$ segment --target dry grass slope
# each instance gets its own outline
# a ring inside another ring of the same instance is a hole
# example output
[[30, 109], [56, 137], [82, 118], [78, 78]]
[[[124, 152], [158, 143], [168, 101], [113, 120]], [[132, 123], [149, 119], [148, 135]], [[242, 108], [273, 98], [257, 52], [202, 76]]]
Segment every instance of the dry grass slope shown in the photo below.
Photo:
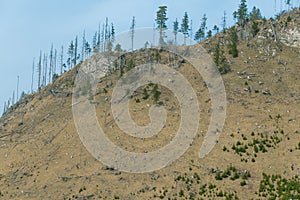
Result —
[[[202, 79], [188, 63], [182, 63], [178, 70], [186, 76], [197, 92], [201, 108], [201, 122], [196, 139], [186, 153], [168, 167], [151, 173], [137, 174], [124, 173], [104, 165], [91, 156], [80, 141], [72, 117], [72, 88], [78, 66], [67, 72], [40, 92], [28, 95], [7, 112], [0, 120], [0, 199], [238, 199], [288, 198], [289, 191], [299, 199], [300, 153], [300, 48], [281, 43], [279, 38], [275, 43], [270, 26], [270, 21], [260, 23], [260, 33], [246, 41], [240, 41], [238, 47], [239, 55], [236, 59], [227, 53], [226, 44], [228, 35], [222, 33], [201, 43], [208, 52], [212, 52], [216, 43], [219, 39], [225, 50], [226, 57], [230, 62], [231, 72], [223, 75], [227, 96], [227, 116], [224, 129], [218, 143], [208, 157], [199, 160], [198, 153], [209, 123], [210, 99], [207, 89]], [[120, 75], [120, 70], [99, 81], [99, 92], [90, 99], [96, 102], [97, 114], [100, 123], [104, 125], [105, 109], [107, 115], [105, 131], [114, 143], [130, 151], [141, 152], [153, 151], [163, 146], [172, 138], [179, 125], [180, 113], [178, 102], [167, 88], [159, 87], [161, 94], [159, 100], [167, 109], [168, 117], [166, 125], [159, 135], [145, 140], [130, 137], [120, 131], [114, 123], [110, 109], [106, 110], [105, 98], [111, 95], [114, 84]], [[148, 111], [151, 104], [155, 103], [153, 99], [153, 85], [139, 88], [130, 101], [130, 111], [133, 119], [141, 126], [149, 123]], [[286, 38], [285, 33], [294, 27], [292, 23], [300, 25], [298, 9], [290, 13], [282, 15], [278, 21], [277, 37]], [[136, 64], [143, 61], [143, 52], [136, 51]], [[167, 63], [168, 54], [161, 51], [161, 63]], [[289, 15], [292, 21], [285, 23]], [[145, 98], [145, 88], [149, 97]], [[128, 54], [128, 60], [134, 55]], [[290, 185], [289, 189], [284, 187]]]

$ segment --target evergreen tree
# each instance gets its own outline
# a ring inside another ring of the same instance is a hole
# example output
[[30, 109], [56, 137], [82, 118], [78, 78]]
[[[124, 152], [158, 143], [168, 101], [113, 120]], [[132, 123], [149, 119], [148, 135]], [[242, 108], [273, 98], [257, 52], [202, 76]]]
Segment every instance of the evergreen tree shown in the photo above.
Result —
[[111, 37], [111, 39], [112, 45], [115, 41], [115, 27], [113, 23], [111, 23], [111, 35], [110, 33]]
[[214, 49], [214, 55], [213, 59], [221, 74], [223, 74], [227, 73], [231, 71], [230, 67], [227, 62], [227, 60], [224, 54], [224, 51], [220, 44], [220, 41], [218, 41]]
[[116, 44], [115, 49], [116, 52], [121, 52], [122, 50], [121, 46], [118, 42], [118, 44]]
[[224, 11], [222, 19], [222, 25], [223, 31], [225, 34], [226, 29], [227, 15], [226, 11]]
[[73, 42], [72, 40], [69, 46], [68, 53], [69, 58], [68, 56], [68, 62], [67, 60], [69, 68], [71, 67], [71, 62], [73, 61], [74, 57], [74, 51], [75, 47]]
[[173, 23], [173, 29], [175, 46], [177, 45], [177, 36], [179, 29], [179, 24], [177, 20], [177, 17], [176, 19]]
[[248, 13], [246, 1], [247, 2], [246, 0], [241, 0], [237, 13], [237, 20], [240, 26], [241, 25], [243, 27], [248, 18]]
[[210, 29], [207, 33], [207, 38], [212, 37], [212, 31]]
[[196, 41], [200, 41], [204, 39], [205, 38], [205, 34], [207, 27], [207, 19], [206, 14], [204, 14], [202, 20], [201, 18], [201, 23], [199, 28], [195, 35], [195, 39]]
[[254, 21], [262, 19], [262, 16], [259, 8], [257, 8], [254, 6], [251, 12], [249, 17], [251, 21]]
[[195, 34], [194, 40], [195, 39], [197, 41], [201, 41], [204, 37], [205, 33], [204, 32], [200, 27]]
[[88, 41], [86, 41], [84, 47], [85, 54], [88, 58], [90, 56], [91, 50], [92, 50]]
[[236, 29], [233, 26], [230, 30], [229, 36], [230, 38], [229, 37], [230, 41], [230, 44], [228, 46], [229, 50], [229, 54], [231, 54], [234, 58], [237, 57], [238, 57], [238, 51], [237, 47], [238, 41], [238, 37]]
[[98, 35], [97, 31], [96, 31], [93, 37], [92, 42], [92, 48], [94, 52], [96, 51], [97, 47], [97, 35]]
[[189, 29], [190, 31], [189, 26], [189, 18], [187, 12], [185, 12], [185, 13], [182, 20], [181, 29], [180, 31], [184, 34], [184, 43], [186, 46], [186, 39], [189, 35]]
[[160, 46], [163, 46], [164, 42], [163, 37], [164, 39], [164, 32], [167, 27], [166, 23], [168, 19], [167, 16], [167, 6], [159, 6], [159, 9], [156, 14], [156, 18], [155, 20], [157, 25], [157, 29], [158, 29], [160, 34], [159, 43]]
[[215, 33], [219, 33], [219, 28], [216, 24], [215, 26], [214, 24], [213, 31], [215, 31]]

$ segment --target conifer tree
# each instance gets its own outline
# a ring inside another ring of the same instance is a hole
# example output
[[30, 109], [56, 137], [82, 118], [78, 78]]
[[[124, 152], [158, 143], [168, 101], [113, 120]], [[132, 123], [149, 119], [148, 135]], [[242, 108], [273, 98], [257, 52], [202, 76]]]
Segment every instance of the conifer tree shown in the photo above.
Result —
[[246, 2], [248, 1], [245, 0], [241, 0], [240, 3], [239, 7], [237, 11], [237, 20], [240, 26], [244, 27], [245, 24], [248, 18], [248, 11]]
[[167, 27], [166, 23], [168, 19], [167, 16], [167, 6], [159, 6], [159, 9], [156, 14], [156, 18], [155, 20], [157, 24], [157, 29], [158, 29], [160, 34], [159, 43], [160, 46], [163, 46], [164, 42], [163, 40], [164, 36], [164, 32]]
[[177, 17], [176, 19], [173, 23], [173, 29], [174, 37], [175, 47], [177, 44], [177, 36], [179, 29], [179, 24], [177, 20]]
[[181, 29], [180, 31], [184, 34], [184, 43], [186, 46], [186, 39], [189, 35], [189, 29], [190, 31], [189, 26], [189, 19], [188, 14], [186, 11], [185, 13], [182, 20]]

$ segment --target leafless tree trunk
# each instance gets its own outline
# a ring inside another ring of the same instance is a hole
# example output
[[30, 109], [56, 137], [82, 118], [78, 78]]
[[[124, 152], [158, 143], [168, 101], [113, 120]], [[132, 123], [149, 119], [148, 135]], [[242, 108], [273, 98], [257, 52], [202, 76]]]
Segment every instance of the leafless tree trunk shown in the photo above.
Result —
[[64, 50], [63, 46], [61, 46], [61, 50], [60, 61], [60, 74], [64, 73], [63, 72], [63, 50], [64, 52], [63, 48]]
[[54, 55], [53, 68], [53, 74], [56, 74], [56, 69], [57, 71], [56, 67], [57, 69], [57, 51], [55, 48]]
[[17, 76], [17, 88], [16, 99], [16, 103], [19, 99], [19, 94], [18, 96], [19, 92], [19, 76]]
[[42, 68], [42, 51], [40, 51], [39, 61], [38, 66], [38, 90], [40, 90], [41, 86], [41, 82]]
[[33, 93], [33, 88], [34, 76], [34, 72], [35, 68], [34, 70], [35, 66], [35, 58], [33, 58], [32, 71], [32, 75], [31, 79], [32, 77], [31, 84], [31, 93]]
[[50, 83], [53, 75], [53, 73], [52, 75], [53, 67], [53, 44], [51, 44], [51, 47], [49, 59], [49, 76], [48, 79]]
[[85, 29], [83, 32], [82, 43], [82, 47], [81, 58], [82, 62], [85, 58], [85, 45], [86, 41], [85, 36]]

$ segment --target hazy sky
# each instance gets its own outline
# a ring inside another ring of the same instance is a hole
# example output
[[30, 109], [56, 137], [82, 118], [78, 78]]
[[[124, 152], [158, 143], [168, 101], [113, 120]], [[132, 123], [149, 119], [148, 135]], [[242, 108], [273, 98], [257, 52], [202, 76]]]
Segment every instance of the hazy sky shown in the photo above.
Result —
[[[169, 28], [176, 17], [180, 22], [185, 10], [193, 21], [193, 29], [196, 30], [204, 13], [207, 15], [209, 28], [216, 24], [220, 27], [223, 11], [227, 11], [227, 17], [228, 25], [233, 25], [232, 12], [237, 9], [239, 4], [238, 0], [139, 0], [53, 0], [49, 1], [33, 0], [0, 0], [0, 67], [1, 71], [0, 76], [0, 114], [2, 113], [4, 101], [8, 100], [12, 96], [13, 90], [16, 90], [17, 80], [17, 76], [20, 76], [20, 84], [19, 93], [30, 91], [31, 81], [32, 61], [34, 57], [37, 59], [39, 55], [39, 51], [49, 52], [52, 43], [58, 50], [63, 44], [66, 50], [70, 41], [74, 39], [77, 34], [80, 39], [84, 29], [90, 44], [93, 35], [97, 29], [99, 22], [104, 22], [106, 16], [115, 24], [117, 34], [129, 29], [132, 17], [136, 16], [136, 27], [153, 27], [156, 12], [159, 5], [168, 5]], [[251, 9], [254, 5], [260, 8], [263, 15], [268, 18], [274, 16], [275, 12], [275, 0], [248, 0], [248, 8]], [[281, 8], [280, 0], [277, 0], [276, 7], [278, 13]], [[299, 6], [299, 1], [294, 0], [294, 6]], [[36, 78], [33, 86], [36, 88]], [[281, 9], [286, 9], [284, 4]]]

